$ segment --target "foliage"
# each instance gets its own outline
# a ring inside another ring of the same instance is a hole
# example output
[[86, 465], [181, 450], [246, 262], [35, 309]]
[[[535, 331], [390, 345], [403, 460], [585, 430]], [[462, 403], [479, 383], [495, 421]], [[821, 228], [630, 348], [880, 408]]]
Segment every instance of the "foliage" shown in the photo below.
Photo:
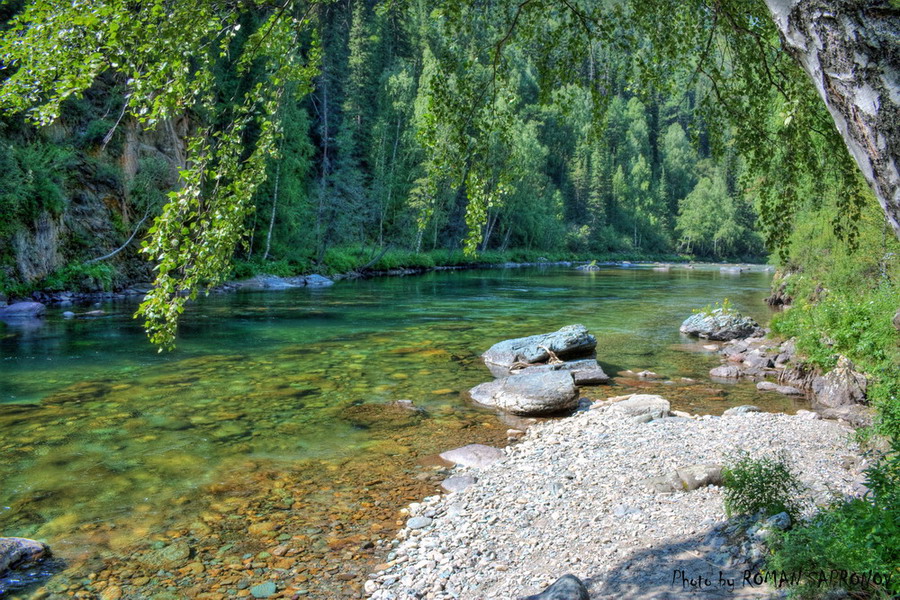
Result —
[[[810, 571], [810, 567], [830, 573], [833, 569], [859, 573], [873, 572], [883, 576], [892, 575], [889, 586], [841, 584], [843, 591], [859, 598], [893, 598], [900, 594], [900, 469], [900, 448], [895, 445], [892, 451], [867, 469], [867, 494], [863, 497], [840, 501], [803, 524], [775, 537], [772, 542], [772, 553], [767, 561], [767, 568], [791, 572]], [[828, 592], [814, 580], [804, 579], [793, 591], [795, 596], [806, 598], [819, 597]]]
[[713, 304], [709, 304], [700, 309], [694, 310], [694, 312], [708, 316], [722, 313], [729, 315], [738, 314], [734, 306], [728, 298], [724, 298], [721, 302], [717, 301]]
[[108, 263], [88, 263], [71, 263], [48, 276], [41, 284], [41, 288], [48, 291], [111, 291], [115, 271]]
[[724, 503], [728, 515], [739, 514], [753, 515], [761, 511], [766, 517], [786, 511], [794, 521], [799, 517], [801, 506], [799, 497], [802, 487], [788, 465], [786, 455], [780, 454], [758, 458], [753, 458], [744, 451], [729, 458], [728, 463], [723, 470], [724, 492]]

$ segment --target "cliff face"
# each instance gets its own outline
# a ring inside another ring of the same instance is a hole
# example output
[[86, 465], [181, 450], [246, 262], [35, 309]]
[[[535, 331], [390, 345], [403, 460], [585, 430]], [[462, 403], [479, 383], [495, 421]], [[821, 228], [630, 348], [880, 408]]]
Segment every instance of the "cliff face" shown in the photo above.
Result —
[[[10, 174], [6, 185], [0, 185], [0, 206], [6, 223], [0, 227], [0, 293], [4, 288], [13, 291], [46, 286], [84, 288], [117, 287], [132, 281], [151, 278], [150, 270], [138, 253], [139, 242], [165, 200], [165, 193], [177, 186], [179, 169], [185, 166], [185, 140], [189, 132], [188, 119], [170, 120], [153, 130], [145, 130], [136, 121], [124, 120], [116, 124], [110, 110], [108, 93], [97, 93], [81, 102], [80, 110], [63, 116], [57, 124], [39, 130], [8, 121], [0, 125], [0, 151]], [[102, 279], [80, 276], [87, 262], [113, 252], [127, 241], [137, 228], [139, 232], [128, 246], [111, 258], [94, 263], [104, 275]]]

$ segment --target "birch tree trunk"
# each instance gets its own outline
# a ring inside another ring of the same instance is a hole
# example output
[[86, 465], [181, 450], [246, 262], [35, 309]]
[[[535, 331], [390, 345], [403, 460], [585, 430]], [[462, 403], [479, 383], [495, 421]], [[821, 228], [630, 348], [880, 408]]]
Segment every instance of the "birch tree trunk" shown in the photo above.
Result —
[[856, 0], [764, 0], [780, 32], [785, 47], [812, 79], [849, 150], [875, 194], [895, 234], [900, 238], [900, 10], [892, 7], [888, 1]]

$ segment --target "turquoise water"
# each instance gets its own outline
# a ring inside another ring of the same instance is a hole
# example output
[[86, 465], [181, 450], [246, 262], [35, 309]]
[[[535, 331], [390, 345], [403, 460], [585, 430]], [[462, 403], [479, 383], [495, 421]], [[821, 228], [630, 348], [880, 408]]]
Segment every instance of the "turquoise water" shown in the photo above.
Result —
[[[751, 402], [775, 410], [794, 410], [792, 401], [773, 394], [758, 394], [751, 384], [713, 385], [705, 377], [719, 358], [678, 334], [678, 325], [692, 310], [727, 297], [740, 311], [766, 322], [769, 311], [763, 302], [771, 277], [765, 272], [734, 274], [674, 267], [666, 273], [645, 268], [611, 268], [591, 273], [562, 268], [463, 271], [346, 282], [324, 289], [230, 294], [205, 297], [185, 311], [177, 351], [160, 355], [147, 343], [130, 303], [106, 305], [107, 316], [66, 321], [53, 309], [39, 328], [0, 328], [0, 482], [0, 533], [46, 539], [70, 564], [71, 574], [55, 578], [69, 586], [91, 561], [100, 560], [132, 597], [146, 596], [141, 588], [179, 590], [194, 580], [208, 582], [209, 573], [243, 543], [254, 553], [310, 527], [321, 530], [298, 541], [293, 577], [316, 592], [315, 574], [345, 552], [339, 541], [330, 541], [322, 523], [335, 523], [335, 505], [347, 508], [340, 517], [355, 524], [333, 534], [341, 539], [368, 540], [391, 528], [399, 505], [431, 489], [429, 454], [470, 441], [502, 442], [506, 427], [492, 412], [472, 406], [463, 392], [490, 377], [477, 355], [497, 341], [583, 323], [598, 337], [598, 360], [616, 384], [583, 390], [584, 396], [600, 398], [642, 389], [670, 397], [676, 408], [717, 414], [729, 406]], [[146, 584], [128, 559], [176, 539], [191, 539], [193, 560], [206, 571], [153, 576]], [[247, 541], [235, 523], [254, 522], [278, 510], [280, 537]], [[650, 383], [623, 375], [626, 369], [655, 371], [661, 378]], [[387, 403], [409, 398], [426, 413], [390, 409]], [[234, 486], [242, 488], [241, 502], [234, 501]], [[221, 550], [234, 537], [235, 550]]]

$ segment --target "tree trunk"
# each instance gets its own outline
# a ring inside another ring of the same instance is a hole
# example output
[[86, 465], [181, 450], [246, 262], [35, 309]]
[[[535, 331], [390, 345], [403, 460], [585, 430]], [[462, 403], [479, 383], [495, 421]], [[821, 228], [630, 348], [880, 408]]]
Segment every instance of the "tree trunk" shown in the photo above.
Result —
[[900, 238], [900, 12], [887, 3], [869, 0], [765, 0], [787, 49], [813, 80], [851, 154], [874, 192], [895, 234]]
[[276, 176], [274, 184], [273, 204], [267, 233], [265, 251], [262, 259], [264, 263], [268, 258], [270, 251], [272, 234], [276, 217], [278, 197], [278, 191], [280, 179], [280, 169], [283, 156], [278, 157], [278, 163], [276, 169]]

